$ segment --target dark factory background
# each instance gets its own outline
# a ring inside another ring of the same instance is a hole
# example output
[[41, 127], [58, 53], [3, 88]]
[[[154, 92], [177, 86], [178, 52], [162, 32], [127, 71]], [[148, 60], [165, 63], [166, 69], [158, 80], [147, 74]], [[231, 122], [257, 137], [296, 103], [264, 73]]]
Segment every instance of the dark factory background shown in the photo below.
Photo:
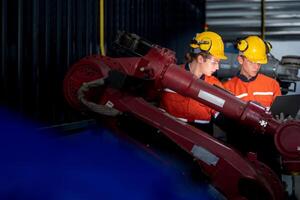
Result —
[[[35, 123], [34, 130], [44, 130], [59, 126], [63, 126], [78, 122], [90, 121], [91, 116], [84, 115], [73, 108], [68, 104], [64, 96], [63, 83], [65, 75], [74, 63], [87, 56], [104, 54], [113, 57], [118, 55], [113, 44], [118, 31], [125, 31], [136, 34], [155, 44], [171, 49], [176, 53], [177, 62], [182, 64], [189, 43], [196, 33], [202, 32], [208, 24], [209, 30], [215, 31], [221, 34], [225, 42], [225, 52], [229, 59], [221, 64], [225, 67], [217, 71], [225, 76], [233, 65], [238, 69], [236, 58], [237, 51], [233, 52], [232, 43], [238, 37], [249, 35], [260, 35], [272, 42], [274, 59], [271, 64], [277, 63], [278, 71], [282, 73], [277, 76], [287, 82], [284, 95], [289, 92], [300, 94], [300, 79], [298, 71], [300, 67], [300, 22], [300, 0], [239, 0], [106, 0], [1, 0], [0, 15], [1, 26], [0, 33], [0, 122], [2, 137], [7, 136], [6, 140], [0, 140], [0, 151], [9, 159], [0, 161], [8, 163], [5, 167], [11, 169], [10, 162], [15, 155], [32, 145], [38, 145], [28, 151], [28, 158], [34, 157], [42, 149], [35, 140], [23, 144], [14, 138], [20, 136], [7, 134], [10, 130], [20, 126], [15, 132], [26, 132], [20, 124], [6, 122], [7, 116], [14, 112], [12, 121], [19, 117]], [[115, 144], [123, 138], [112, 136], [103, 129], [100, 134], [93, 134], [90, 140], [94, 142], [92, 146], [87, 142], [81, 142], [87, 149], [80, 157], [80, 163], [88, 163], [99, 158], [96, 148], [103, 146], [101, 152], [105, 152], [110, 144], [115, 145], [117, 149], [111, 158], [122, 157], [123, 147]], [[61, 171], [61, 177], [67, 172], [64, 161], [71, 157], [77, 162], [77, 157], [73, 157], [73, 150], [79, 153], [81, 149], [76, 147], [77, 143], [75, 136], [75, 145], [65, 138], [65, 143], [61, 144], [59, 151], [67, 152], [59, 162], [55, 159], [49, 160], [46, 154], [41, 156], [41, 162], [48, 162], [47, 175], [53, 164], [64, 163], [59, 166], [66, 171]], [[297, 64], [289, 67], [290, 62], [283, 66], [279, 65], [281, 56], [291, 53], [297, 57]], [[12, 166], [19, 166], [19, 160], [23, 160], [23, 154], [19, 154], [16, 163], [12, 162]], [[2, 179], [6, 174], [6, 170], [0, 170], [0, 177], [6, 184], [6, 179]], [[10, 173], [15, 176], [13, 180], [20, 180], [13, 168]], [[288, 176], [287, 181], [290, 192], [293, 184]], [[60, 153], [54, 152], [49, 158], [57, 158]], [[296, 181], [298, 188], [295, 193], [299, 194], [299, 175]], [[99, 146], [99, 136], [104, 135], [107, 141], [102, 139]], [[41, 142], [43, 147], [48, 145], [48, 140]], [[51, 148], [56, 150], [58, 143], [53, 143]], [[137, 166], [130, 171], [134, 177]], [[106, 161], [107, 153], [99, 156]], [[267, 68], [266, 72], [273, 72], [275, 68]], [[124, 155], [124, 163], [128, 162], [128, 155]], [[105, 173], [112, 167], [108, 165], [103, 171]], [[51, 173], [44, 180], [53, 178]], [[113, 166], [119, 166], [119, 162], [113, 162]], [[74, 177], [69, 174], [71, 184]], [[104, 174], [100, 175], [97, 179], [101, 180]], [[27, 135], [21, 135], [26, 141]], [[163, 183], [160, 189], [168, 185]], [[113, 184], [111, 193], [115, 193]], [[149, 177], [156, 177], [149, 172]], [[170, 193], [175, 192], [171, 186]], [[296, 87], [290, 91], [290, 86]], [[98, 127], [93, 127], [97, 133]], [[190, 184], [184, 190], [189, 190]], [[164, 199], [174, 199], [168, 196]], [[126, 181], [133, 177], [126, 177]], [[81, 133], [82, 138], [87, 136]], [[31, 159], [28, 166], [32, 165]], [[41, 177], [37, 172], [36, 177]], [[7, 181], [12, 177], [7, 176]], [[45, 153], [49, 150], [45, 147]], [[137, 148], [136, 152], [142, 152]], [[148, 162], [145, 166], [150, 166]], [[94, 157], [85, 157], [89, 155]], [[19, 184], [25, 186], [28, 184]]]
[[[100, 53], [100, 6], [99, 0], [30, 0], [26, 1], [20, 0], [1, 0], [1, 36], [0, 45], [1, 53], [0, 88], [1, 92], [0, 99], [1, 106], [7, 107], [32, 119], [48, 124], [57, 124], [78, 120], [84, 117], [72, 110], [63, 97], [63, 80], [67, 71], [73, 63], [86, 56]], [[205, 6], [204, 1], [187, 0], [155, 0], [151, 1], [119, 0], [111, 0], [105, 2], [104, 14], [106, 55], [112, 54], [111, 46], [118, 30], [124, 30], [135, 33], [152, 42], [176, 51], [178, 58], [182, 60], [186, 46], [195, 33], [203, 30], [205, 15]]]

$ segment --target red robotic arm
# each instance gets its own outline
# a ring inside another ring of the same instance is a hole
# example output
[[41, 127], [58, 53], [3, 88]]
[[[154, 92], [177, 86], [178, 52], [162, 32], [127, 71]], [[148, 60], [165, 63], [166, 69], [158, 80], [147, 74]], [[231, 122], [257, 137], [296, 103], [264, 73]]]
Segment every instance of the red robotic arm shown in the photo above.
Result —
[[[82, 109], [84, 105], [90, 109], [101, 109], [96, 105], [104, 105], [112, 110], [116, 110], [120, 112], [130, 112], [140, 119], [158, 129], [186, 151], [193, 155], [197, 160], [205, 173], [209, 176], [213, 185], [229, 199], [283, 199], [283, 189], [280, 181], [270, 168], [256, 160], [255, 155], [249, 155], [248, 158], [244, 158], [233, 150], [202, 131], [183, 123], [168, 115], [149, 103], [146, 99], [151, 99], [153, 93], [160, 91], [164, 88], [168, 88], [178, 93], [192, 98], [215, 109], [230, 118], [237, 119], [241, 124], [258, 129], [261, 133], [274, 135], [276, 147], [282, 155], [285, 167], [292, 172], [300, 172], [300, 122], [292, 121], [282, 124], [275, 120], [266, 109], [251, 102], [245, 103], [222, 89], [217, 88], [195, 78], [192, 74], [181, 69], [175, 63], [175, 57], [172, 51], [154, 45], [145, 56], [139, 57], [112, 58], [104, 56], [93, 56], [82, 59], [71, 68], [66, 76], [64, 83], [64, 90], [66, 98], [71, 105], [77, 109]], [[94, 92], [100, 93], [100, 100], [86, 103], [91, 100]], [[136, 82], [141, 83], [138, 88], [142, 88], [144, 92], [140, 93], [136, 86]]]
[[300, 122], [291, 120], [285, 123], [281, 123], [274, 119], [271, 114], [263, 107], [251, 102], [246, 103], [235, 97], [229, 93], [223, 90], [210, 85], [200, 80], [195, 78], [192, 74], [185, 71], [178, 67], [174, 62], [174, 54], [167, 49], [153, 48], [147, 55], [141, 58], [117, 58], [113, 59], [106, 57], [102, 57], [101, 61], [112, 69], [117, 70], [127, 75], [148, 80], [153, 80], [155, 83], [154, 87], [158, 91], [164, 88], [168, 88], [178, 93], [192, 98], [222, 113], [227, 117], [238, 120], [240, 123], [255, 129], [260, 130], [259, 132], [263, 134], [270, 134], [274, 135], [275, 143], [277, 148], [282, 155], [288, 158], [300, 158]]

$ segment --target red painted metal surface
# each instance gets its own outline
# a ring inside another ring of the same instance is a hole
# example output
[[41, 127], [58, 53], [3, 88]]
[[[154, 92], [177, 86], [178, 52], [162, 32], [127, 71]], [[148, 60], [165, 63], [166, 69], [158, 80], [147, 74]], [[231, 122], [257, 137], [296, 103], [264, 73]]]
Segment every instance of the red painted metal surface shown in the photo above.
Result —
[[[265, 109], [251, 102], [247, 103], [222, 90], [195, 78], [192, 74], [181, 69], [175, 64], [174, 53], [165, 48], [153, 47], [145, 57], [131, 58], [114, 58], [99, 56], [86, 58], [78, 62], [71, 68], [64, 81], [64, 92], [69, 103], [76, 109], [85, 110], [78, 99], [76, 92], [83, 83], [100, 78], [109, 78], [109, 71], [117, 71], [125, 76], [147, 82], [143, 90], [150, 90], [158, 93], [164, 88], [169, 88], [183, 95], [188, 96], [219, 111], [228, 117], [239, 120], [241, 124], [257, 129], [263, 134], [273, 134], [277, 148], [283, 157], [285, 168], [293, 172], [300, 172], [300, 155], [299, 151], [300, 141], [300, 122], [292, 121], [282, 124], [275, 120]], [[92, 99], [97, 96], [97, 104], [107, 104], [122, 112], [129, 112], [159, 130], [183, 149], [195, 157], [204, 172], [210, 177], [211, 183], [229, 199], [252, 199], [250, 197], [254, 193], [261, 195], [263, 199], [283, 199], [283, 189], [280, 181], [270, 168], [258, 161], [255, 155], [249, 155], [246, 159], [227, 146], [200, 130], [178, 121], [144, 100], [150, 98], [147, 92], [140, 95], [132, 94], [132, 88], [125, 87], [121, 88], [112, 87], [108, 84], [99, 88], [97, 95], [93, 92], [87, 92], [87, 98]], [[244, 188], [250, 189], [250, 193], [245, 192]]]
[[[239, 120], [241, 124], [254, 128], [262, 133], [265, 133], [275, 135], [277, 134], [284, 135], [284, 140], [278, 139], [276, 143], [278, 150], [285, 156], [291, 158], [300, 158], [300, 133], [300, 123], [297, 121], [289, 121], [284, 124], [278, 122], [272, 117], [271, 113], [267, 112], [265, 108], [251, 102], [246, 103], [221, 89], [219, 89], [200, 80], [195, 78], [191, 73], [185, 71], [177, 66], [174, 62], [175, 59], [173, 54], [165, 49], [153, 48], [147, 55], [141, 58], [122, 58], [112, 59], [104, 57], [100, 60], [111, 68], [122, 72], [128, 75], [143, 79], [154, 80], [156, 84], [156, 89], [168, 88], [177, 92], [185, 96], [188, 96], [219, 111], [228, 117]], [[215, 99], [212, 101], [203, 95], [201, 97], [201, 91]], [[296, 140], [298, 144], [290, 146], [290, 144], [295, 142]], [[291, 130], [294, 134], [289, 133]], [[285, 150], [289, 148], [289, 152]]]

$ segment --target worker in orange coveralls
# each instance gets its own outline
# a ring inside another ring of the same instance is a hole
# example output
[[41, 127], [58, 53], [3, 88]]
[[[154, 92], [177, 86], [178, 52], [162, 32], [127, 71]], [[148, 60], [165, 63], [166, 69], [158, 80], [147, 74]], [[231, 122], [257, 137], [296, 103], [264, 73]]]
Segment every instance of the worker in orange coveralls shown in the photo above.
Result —
[[225, 89], [231, 92], [237, 97], [245, 101], [254, 101], [265, 107], [270, 107], [276, 96], [281, 95], [280, 86], [276, 80], [264, 75], [259, 72], [261, 64], [267, 64], [267, 54], [270, 51], [271, 47], [270, 43], [263, 41], [260, 37], [256, 36], [248, 36], [248, 37], [237, 42], [237, 49], [239, 50], [239, 54], [237, 58], [238, 61], [241, 66], [240, 72], [234, 77], [225, 83], [224, 84]]
[[[212, 75], [215, 71], [219, 69], [219, 63], [221, 59], [228, 59], [224, 54], [224, 44], [221, 37], [216, 33], [208, 31], [196, 34], [196, 37], [192, 41], [190, 45], [190, 52], [186, 55], [187, 62], [186, 64], [181, 66], [181, 67], [195, 75], [195, 77], [204, 81], [212, 85], [216, 85], [220, 87], [223, 87], [221, 82], [216, 78]], [[216, 115], [216, 111], [207, 106], [192, 99], [181, 95], [165, 87], [162, 97], [161, 102], [161, 107], [165, 110], [170, 114], [183, 121], [191, 124], [209, 133], [212, 133], [212, 126], [210, 122], [212, 117]]]
[[[224, 83], [224, 88], [231, 92], [237, 97], [245, 101], [253, 101], [269, 109], [276, 96], [282, 95], [281, 94], [280, 86], [276, 80], [264, 75], [259, 72], [261, 64], [265, 64], [268, 62], [267, 55], [271, 49], [271, 44], [263, 40], [257, 36], [249, 36], [238, 41], [236, 47], [239, 51], [239, 55], [236, 57], [241, 67], [240, 71], [235, 77]], [[225, 124], [231, 128], [226, 130], [227, 136], [227, 142], [237, 148], [244, 154], [250, 151], [257, 153], [259, 159], [273, 168], [277, 174], [280, 174], [280, 169], [278, 153], [275, 147], [272, 136], [259, 134], [256, 134], [247, 127], [238, 126], [238, 122], [227, 121], [225, 119]]]

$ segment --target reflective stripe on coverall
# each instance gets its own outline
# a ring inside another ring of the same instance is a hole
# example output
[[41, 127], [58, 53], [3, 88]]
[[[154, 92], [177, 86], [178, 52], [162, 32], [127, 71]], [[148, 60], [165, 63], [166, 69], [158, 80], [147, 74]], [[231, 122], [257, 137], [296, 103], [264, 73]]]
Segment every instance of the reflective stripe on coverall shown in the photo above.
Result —
[[257, 76], [252, 78], [248, 81], [247, 78], [240, 74], [237, 75], [230, 80], [224, 83], [224, 88], [232, 93], [237, 97], [245, 101], [254, 101], [259, 103], [263, 106], [269, 108], [276, 97], [277, 96], [281, 95], [281, 92], [280, 87], [277, 81], [269, 77], [262, 74], [258, 74]]

